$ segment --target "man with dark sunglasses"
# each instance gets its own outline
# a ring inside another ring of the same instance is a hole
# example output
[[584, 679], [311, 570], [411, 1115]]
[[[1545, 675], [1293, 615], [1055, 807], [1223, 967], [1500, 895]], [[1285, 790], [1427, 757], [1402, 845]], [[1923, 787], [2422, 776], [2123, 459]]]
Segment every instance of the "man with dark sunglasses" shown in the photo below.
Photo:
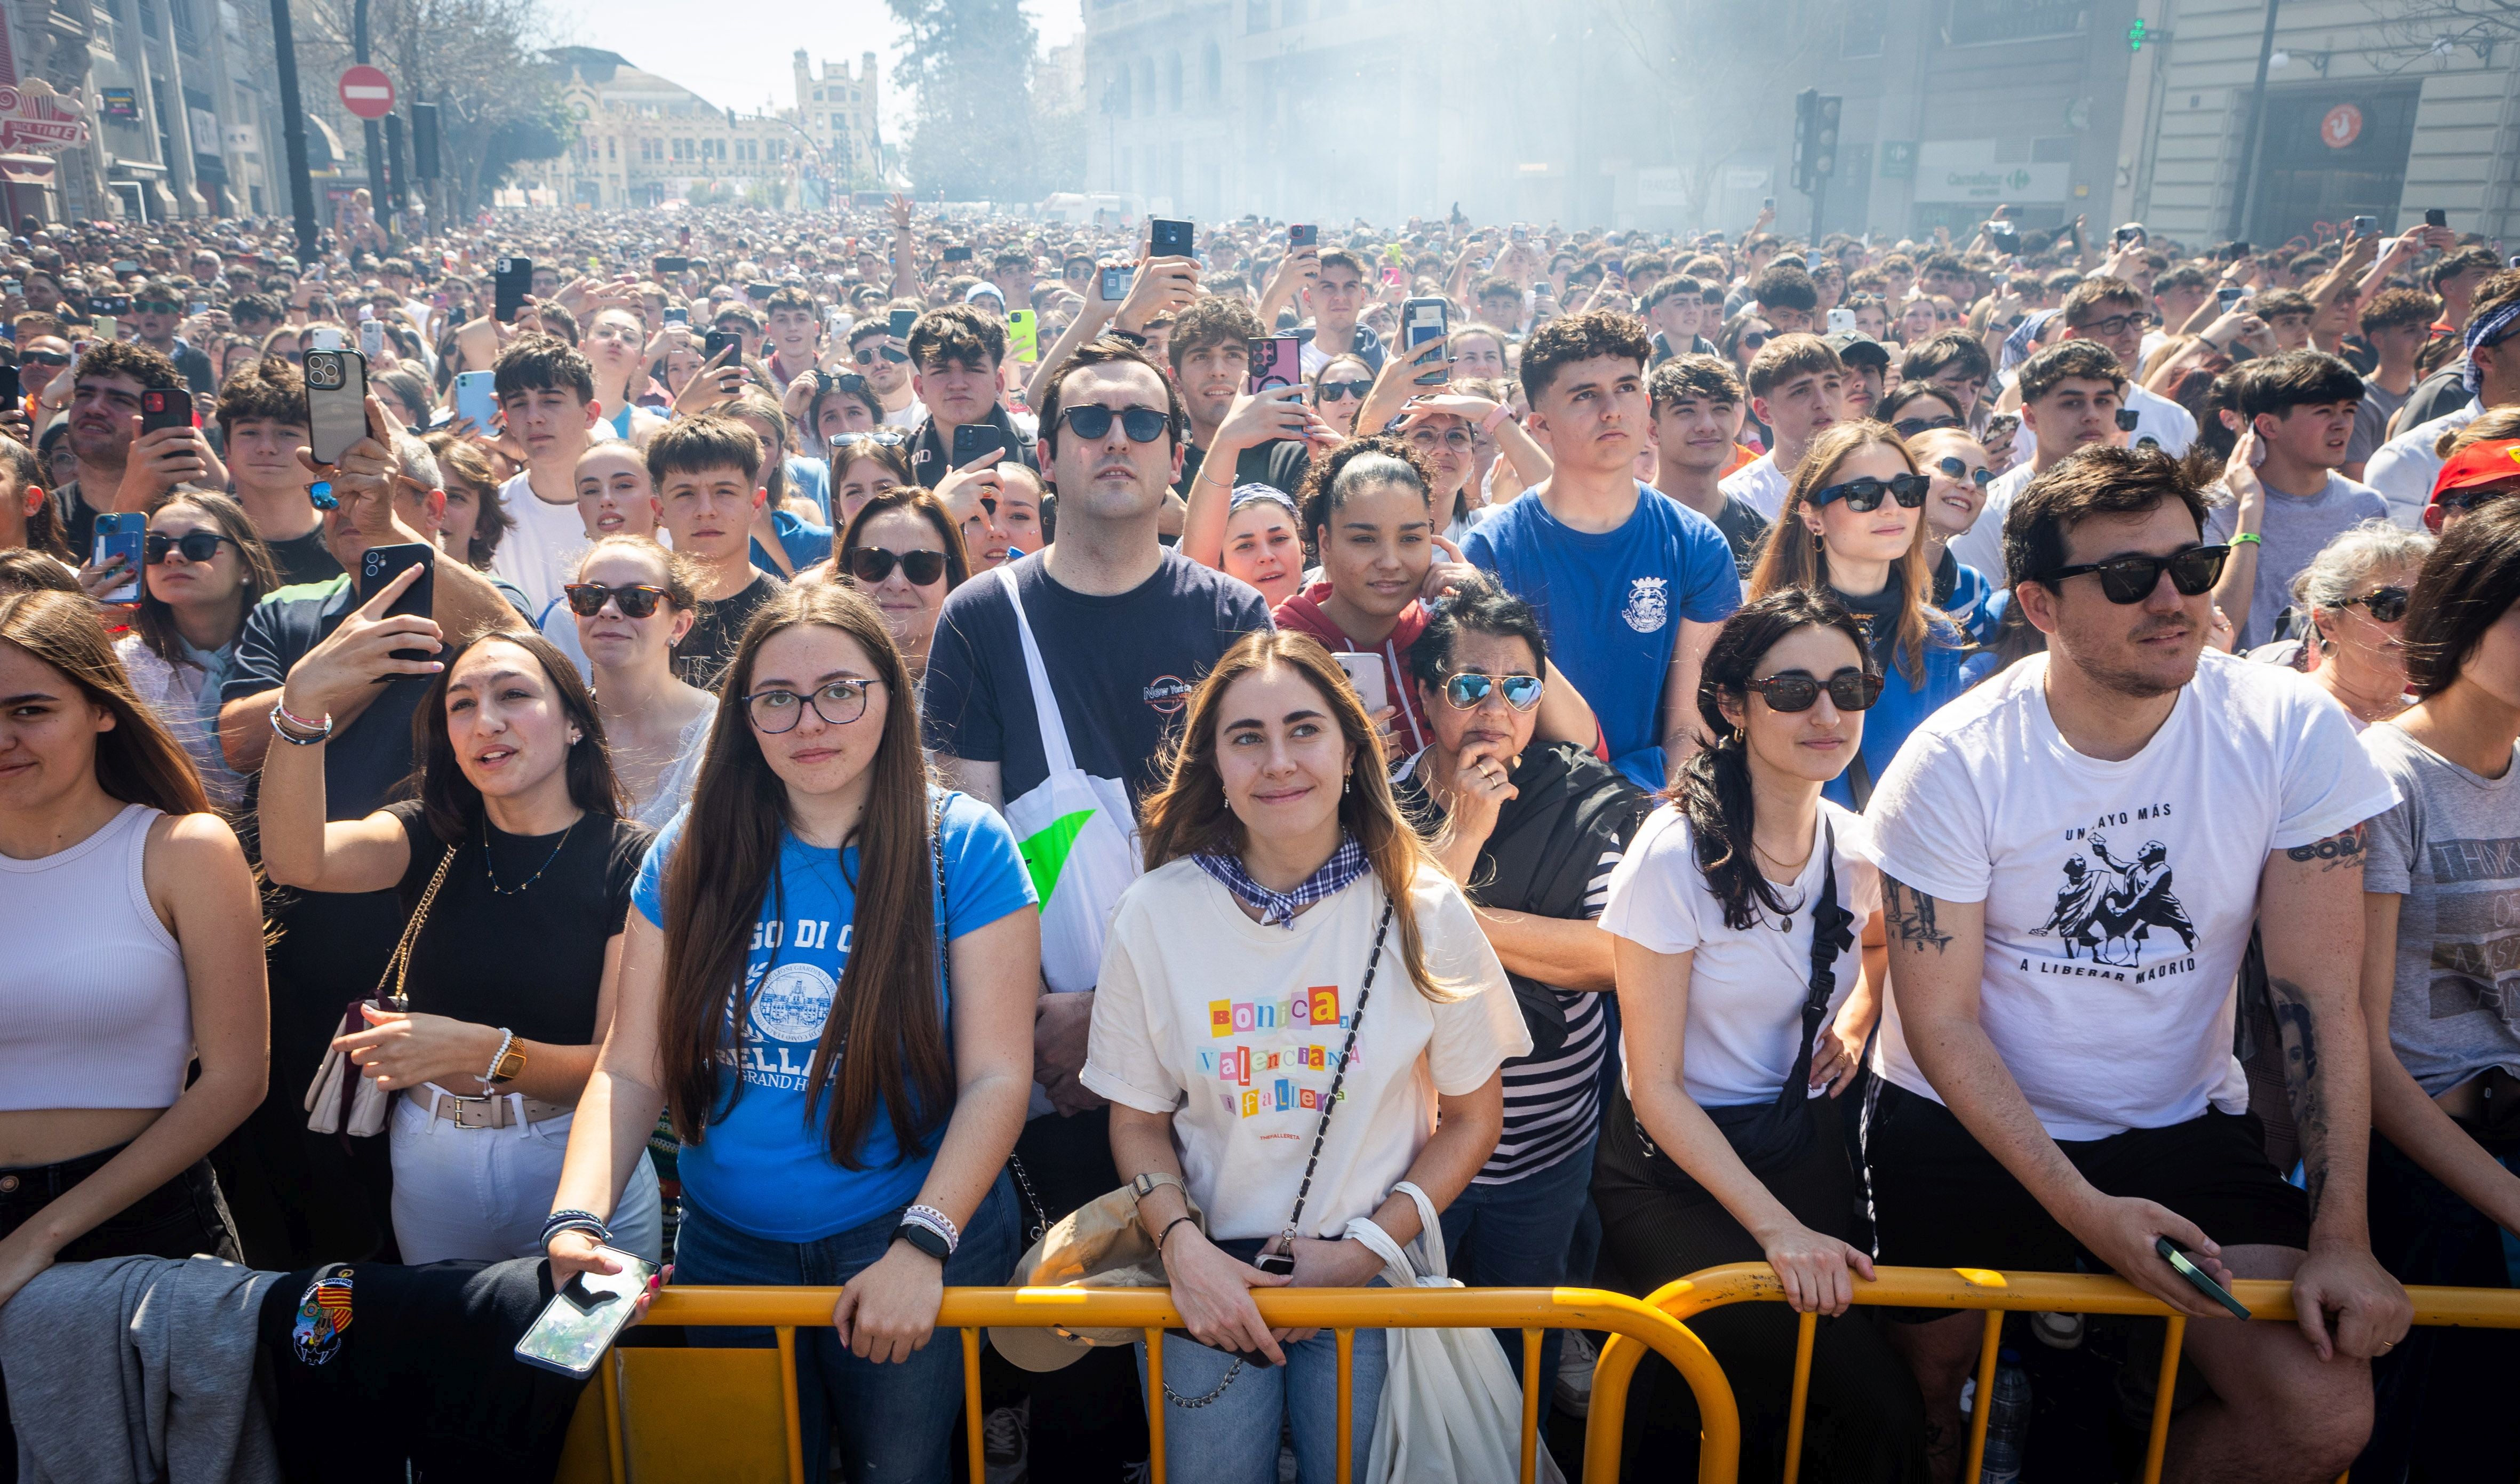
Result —
[[2241, 373], [2237, 411], [2247, 423], [2226, 465], [2223, 484], [2233, 500], [2216, 509], [2205, 523], [2209, 540], [2231, 543], [2233, 552], [2214, 598], [2235, 625], [2237, 646], [2243, 650], [2272, 641], [2291, 599], [2294, 579], [2337, 534], [2360, 521], [2388, 517], [2386, 498], [2339, 472], [2349, 452], [2363, 383], [2347, 362], [2319, 351], [2300, 351], [2252, 361]]
[[907, 344], [890, 335], [888, 312], [878, 305], [852, 328], [848, 339], [849, 357], [856, 371], [877, 395], [882, 409], [882, 424], [893, 428], [915, 429], [926, 419], [926, 410], [918, 402], [909, 368]]
[[[2076, 454], [2025, 489], [2004, 523], [2018, 605], [2048, 646], [1925, 720], [1886, 771], [1867, 812], [1881, 874], [1894, 995], [1879, 1026], [1863, 1129], [1879, 1262], [2032, 1272], [2104, 1266], [2185, 1316], [2212, 1321], [2226, 1312], [2169, 1262], [2180, 1248], [2210, 1278], [2290, 1281], [2295, 1325], [2190, 1323], [2183, 1355], [2215, 1395], [2171, 1424], [2183, 1477], [2309, 1483], [2351, 1464], [2372, 1426], [2371, 1360], [2405, 1336], [2412, 1307], [2371, 1254], [2364, 1200], [2370, 1069], [2358, 997], [2365, 822], [2393, 804], [2396, 789], [2363, 753], [2341, 707], [2275, 669], [2206, 652], [2219, 552], [2203, 532], [2206, 493], [2163, 454], [2095, 447]], [[2257, 933], [2302, 1146], [2302, 1189], [2271, 1165], [2233, 1045], [2233, 979]], [[1908, 1317], [1892, 1334], [1914, 1368], [1943, 1449], [1956, 1461], [1963, 1439], [1958, 1397], [1983, 1334], [1976, 1315]]]
[[186, 301], [183, 293], [165, 279], [154, 279], [133, 292], [130, 316], [135, 339], [172, 360], [194, 393], [216, 393], [218, 386], [216, 375], [205, 354], [177, 337], [176, 329], [182, 318]]

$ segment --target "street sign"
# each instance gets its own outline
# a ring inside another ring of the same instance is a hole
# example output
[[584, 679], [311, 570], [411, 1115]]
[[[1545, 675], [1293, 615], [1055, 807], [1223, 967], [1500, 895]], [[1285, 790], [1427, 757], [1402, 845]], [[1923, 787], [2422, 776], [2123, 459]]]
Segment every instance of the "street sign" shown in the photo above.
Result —
[[396, 94], [391, 79], [380, 68], [363, 64], [350, 67], [340, 76], [338, 91], [344, 108], [355, 116], [370, 120], [382, 118], [392, 111]]

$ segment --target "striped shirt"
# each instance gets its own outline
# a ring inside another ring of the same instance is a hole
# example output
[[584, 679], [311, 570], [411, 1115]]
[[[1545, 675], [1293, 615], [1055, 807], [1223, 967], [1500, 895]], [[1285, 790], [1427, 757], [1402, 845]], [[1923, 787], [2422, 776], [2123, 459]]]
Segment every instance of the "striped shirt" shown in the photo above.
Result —
[[[1599, 1076], [1609, 1042], [1608, 992], [1572, 991], [1552, 988], [1567, 1017], [1565, 1040], [1556, 1053], [1508, 1059], [1502, 1066], [1505, 1127], [1495, 1150], [1471, 1183], [1482, 1185], [1503, 1185], [1553, 1166], [1590, 1141], [1599, 1125]], [[1607, 849], [1596, 863], [1583, 899], [1585, 920], [1598, 920], [1606, 904], [1609, 879], [1622, 852]]]

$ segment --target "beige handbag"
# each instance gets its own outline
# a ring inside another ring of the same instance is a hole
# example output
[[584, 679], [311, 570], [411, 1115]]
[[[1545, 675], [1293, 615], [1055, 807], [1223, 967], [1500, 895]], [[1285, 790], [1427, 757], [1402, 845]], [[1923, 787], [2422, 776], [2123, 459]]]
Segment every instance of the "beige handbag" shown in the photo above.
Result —
[[[345, 1053], [337, 1046], [330, 1047], [303, 1100], [311, 1132], [370, 1138], [382, 1132], [391, 1095], [362, 1073]], [[403, 991], [409, 957], [435, 896], [455, 857], [457, 848], [449, 845], [411, 917], [372, 997], [349, 1003], [335, 1036], [344, 1036], [371, 1028], [361, 1012], [362, 1006], [398, 1012], [407, 1011], [408, 1003]]]

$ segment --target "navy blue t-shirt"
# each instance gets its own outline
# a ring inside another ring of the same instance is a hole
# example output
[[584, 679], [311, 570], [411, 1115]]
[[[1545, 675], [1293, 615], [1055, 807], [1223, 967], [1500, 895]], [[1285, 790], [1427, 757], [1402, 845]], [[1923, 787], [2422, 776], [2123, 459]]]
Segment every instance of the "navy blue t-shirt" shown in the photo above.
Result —
[[1470, 531], [1462, 544], [1463, 556], [1537, 609], [1554, 663], [1590, 703], [1604, 733], [1612, 765], [1648, 791], [1664, 787], [1660, 717], [1666, 677], [1678, 641], [1679, 621], [1719, 622], [1741, 605], [1740, 583], [1729, 544], [1714, 522], [1640, 482], [1636, 511], [1617, 530], [1598, 534], [1577, 531], [1549, 513], [1537, 492], [1513, 500]]
[[[1140, 797], [1157, 783], [1153, 767], [1168, 733], [1186, 709], [1192, 687], [1242, 635], [1273, 626], [1264, 598], [1240, 581], [1166, 549], [1155, 573], [1131, 592], [1107, 597], [1076, 593], [1051, 579], [1039, 556], [1025, 557], [1012, 567], [1079, 767], [1091, 775], [1123, 781]], [[963, 584], [944, 602], [931, 646], [922, 706], [926, 745], [950, 757], [1000, 763], [1003, 797], [1018, 799], [1047, 780], [1049, 769], [1012, 610], [1001, 581], [991, 573]]]

